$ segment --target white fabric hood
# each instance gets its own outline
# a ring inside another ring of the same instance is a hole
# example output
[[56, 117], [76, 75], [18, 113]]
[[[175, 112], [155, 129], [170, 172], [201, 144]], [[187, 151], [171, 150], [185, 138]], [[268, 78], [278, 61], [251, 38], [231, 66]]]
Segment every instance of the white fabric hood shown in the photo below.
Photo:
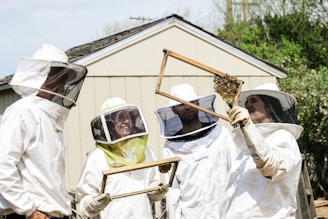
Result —
[[[87, 69], [83, 66], [74, 64], [68, 62], [68, 58], [64, 52], [49, 44], [44, 44], [41, 48], [37, 50], [32, 58], [21, 58], [18, 65], [16, 72], [14, 75], [10, 84], [16, 93], [23, 97], [26, 97], [32, 95], [37, 95], [40, 90], [55, 96], [57, 97], [48, 100], [50, 100], [66, 107], [69, 108], [76, 104], [77, 98], [85, 77], [87, 73]], [[58, 88], [60, 85], [62, 88]]]

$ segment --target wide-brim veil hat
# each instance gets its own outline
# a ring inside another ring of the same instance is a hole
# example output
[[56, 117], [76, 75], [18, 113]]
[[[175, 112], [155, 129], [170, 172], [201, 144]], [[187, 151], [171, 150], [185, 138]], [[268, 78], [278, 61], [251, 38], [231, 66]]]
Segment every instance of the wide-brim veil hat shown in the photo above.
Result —
[[[34, 53], [33, 57], [25, 57], [20, 59], [15, 73], [10, 83], [15, 92], [23, 97], [37, 94], [41, 90], [59, 97], [64, 100], [60, 102], [53, 100], [53, 101], [64, 105], [69, 108], [75, 105], [82, 85], [87, 73], [87, 68], [81, 65], [70, 63], [66, 54], [61, 50], [50, 44], [45, 43]], [[64, 91], [51, 90], [53, 89], [49, 86], [42, 86], [47, 83], [56, 84], [60, 83], [65, 85]], [[55, 72], [50, 70], [54, 68], [58, 68]]]
[[253, 95], [265, 95], [273, 97], [279, 100], [283, 110], [287, 110], [291, 108], [293, 106], [297, 104], [297, 101], [295, 97], [285, 92], [281, 91], [280, 90], [276, 84], [272, 83], [265, 83], [252, 89], [246, 90], [241, 92], [240, 95], [239, 102], [239, 106], [245, 107], [245, 103], [247, 99], [248, 96]]

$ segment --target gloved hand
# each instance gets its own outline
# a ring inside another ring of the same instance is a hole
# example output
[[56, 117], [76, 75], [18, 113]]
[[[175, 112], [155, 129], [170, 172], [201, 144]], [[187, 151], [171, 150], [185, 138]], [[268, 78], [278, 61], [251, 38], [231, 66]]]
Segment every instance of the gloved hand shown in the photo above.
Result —
[[237, 106], [236, 106], [232, 108], [228, 113], [230, 121], [230, 124], [233, 126], [237, 125], [235, 124], [240, 124], [240, 127], [244, 127], [248, 125], [251, 121], [249, 113], [247, 109]]
[[148, 196], [151, 202], [155, 202], [160, 200], [164, 198], [168, 190], [169, 185], [163, 185], [163, 183], [157, 181], [150, 184], [149, 188], [156, 188], [157, 186], [157, 189], [153, 191], [147, 193]]
[[236, 106], [228, 113], [231, 125], [240, 124], [241, 129], [245, 139], [246, 143], [256, 165], [256, 166], [265, 177], [270, 177], [274, 175], [279, 169], [280, 161], [279, 155], [275, 154], [271, 149], [269, 145], [265, 142], [263, 137], [250, 118], [248, 110], [244, 108]]
[[95, 196], [91, 196], [85, 197], [85, 198], [81, 203], [81, 212], [86, 213], [86, 215], [92, 215], [99, 214], [99, 212], [105, 208], [111, 201], [112, 200], [110, 194], [106, 193], [102, 193]]

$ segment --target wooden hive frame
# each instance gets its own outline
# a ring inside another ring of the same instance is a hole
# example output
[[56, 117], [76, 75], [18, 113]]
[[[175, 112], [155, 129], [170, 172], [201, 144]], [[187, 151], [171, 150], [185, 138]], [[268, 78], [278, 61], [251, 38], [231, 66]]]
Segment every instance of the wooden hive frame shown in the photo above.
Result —
[[157, 82], [156, 87], [155, 93], [166, 97], [190, 106], [199, 110], [203, 111], [212, 115], [218, 117], [227, 121], [229, 121], [229, 118], [216, 112], [207, 109], [192, 103], [176, 97], [171, 95], [168, 93], [160, 90], [161, 85], [167, 63], [168, 57], [172, 57], [176, 59], [198, 68], [215, 75], [214, 80], [214, 89], [223, 99], [229, 103], [231, 103], [230, 106], [231, 107], [238, 105], [239, 98], [243, 81], [235, 77], [222, 72], [196, 61], [174, 52], [166, 49], [163, 49], [164, 55], [162, 61], [161, 67]]
[[[138, 170], [148, 168], [154, 167], [158, 166], [160, 173], [166, 173], [170, 170], [172, 165], [173, 165], [172, 172], [171, 170], [169, 181], [168, 183], [163, 186], [168, 185], [168, 187], [171, 187], [175, 174], [178, 164], [181, 159], [180, 157], [173, 157], [175, 158], [171, 158], [159, 160], [151, 162], [143, 163], [135, 164], [137, 165], [124, 166], [103, 171], [103, 176], [101, 189], [101, 193], [104, 193], [107, 180], [107, 176], [110, 175], [121, 173]], [[134, 195], [136, 195], [153, 191], [158, 190], [159, 186], [155, 187], [142, 190], [129, 192], [127, 193], [112, 195], [111, 196], [112, 199], [116, 199]]]

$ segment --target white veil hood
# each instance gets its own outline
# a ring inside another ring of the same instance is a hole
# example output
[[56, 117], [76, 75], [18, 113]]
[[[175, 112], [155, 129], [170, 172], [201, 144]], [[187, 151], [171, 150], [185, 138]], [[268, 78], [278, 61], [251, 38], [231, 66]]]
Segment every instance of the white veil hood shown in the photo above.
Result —
[[[48, 92], [61, 98], [62, 98], [62, 105], [68, 105], [70, 106], [75, 105], [82, 84], [87, 73], [87, 69], [83, 66], [74, 64], [68, 62], [68, 58], [64, 52], [55, 47], [50, 44], [43, 44], [42, 47], [35, 52], [32, 58], [21, 58], [16, 71], [10, 83], [9, 83], [15, 92], [21, 96], [24, 97], [32, 95], [36, 95], [47, 80], [57, 80], [61, 77], [65, 76], [65, 90], [61, 93], [56, 93], [55, 91], [43, 89], [44, 92]], [[56, 74], [53, 78], [48, 78], [51, 68], [63, 69]]]

